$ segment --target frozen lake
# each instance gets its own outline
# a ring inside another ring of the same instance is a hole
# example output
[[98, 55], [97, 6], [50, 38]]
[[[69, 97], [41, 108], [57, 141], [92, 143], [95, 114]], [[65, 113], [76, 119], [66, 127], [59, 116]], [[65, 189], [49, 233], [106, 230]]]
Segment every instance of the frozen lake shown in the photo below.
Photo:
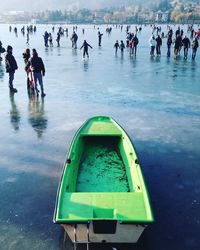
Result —
[[[27, 249], [54, 250], [63, 249], [63, 236], [59, 226], [52, 223], [57, 188], [67, 151], [74, 134], [83, 122], [90, 117], [96, 115], [105, 115], [113, 117], [127, 131], [135, 145], [137, 151], [152, 203], [156, 223], [146, 229], [137, 246], [115, 246], [119, 249], [164, 250], [174, 249], [187, 250], [200, 249], [200, 180], [200, 48], [195, 61], [191, 61], [191, 50], [187, 62], [182, 56], [177, 60], [166, 57], [166, 39], [163, 40], [162, 57], [151, 59], [149, 55], [149, 46], [148, 41], [151, 34], [151, 27], [143, 27], [142, 33], [138, 35], [139, 41], [137, 58], [130, 57], [126, 48], [123, 56], [119, 53], [115, 55], [113, 46], [116, 40], [125, 40], [125, 31], [114, 28], [110, 36], [105, 33], [106, 26], [99, 26], [103, 36], [101, 49], [98, 47], [97, 34], [97, 28], [90, 26], [78, 26], [78, 49], [85, 38], [93, 47], [89, 52], [90, 56], [89, 60], [82, 61], [82, 50], [72, 50], [70, 38], [65, 36], [61, 38], [61, 48], [56, 47], [55, 41], [56, 31], [53, 35], [54, 48], [44, 48], [43, 35], [45, 30], [51, 32], [51, 25], [38, 25], [36, 34], [30, 36], [30, 49], [35, 48], [43, 59], [46, 67], [46, 74], [44, 78], [45, 98], [28, 96], [26, 86], [26, 77], [22, 55], [26, 46], [26, 38], [19, 32], [22, 25], [18, 25], [18, 37], [9, 32], [9, 25], [0, 25], [0, 39], [6, 49], [8, 44], [13, 46], [13, 52], [19, 67], [15, 75], [14, 86], [19, 90], [14, 96], [9, 94], [8, 85], [8, 75], [5, 71], [4, 58], [0, 66], [0, 196], [1, 203], [0, 210], [0, 250], [18, 250]], [[90, 249], [112, 249], [112, 246], [93, 245]], [[73, 28], [69, 25], [69, 36]], [[77, 249], [86, 249], [84, 245]], [[166, 33], [166, 25], [162, 29]], [[186, 33], [187, 27], [182, 26]], [[81, 34], [84, 27], [85, 35]], [[134, 33], [134, 25], [131, 29]]]

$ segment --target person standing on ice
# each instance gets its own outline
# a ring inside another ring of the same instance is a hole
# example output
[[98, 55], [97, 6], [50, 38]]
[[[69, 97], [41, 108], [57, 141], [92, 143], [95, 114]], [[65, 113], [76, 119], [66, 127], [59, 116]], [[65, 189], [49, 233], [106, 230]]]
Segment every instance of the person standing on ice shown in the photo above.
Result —
[[47, 31], [46, 30], [43, 36], [44, 38], [45, 47], [48, 47], [48, 43], [49, 35]]
[[139, 41], [136, 33], [135, 36], [133, 38], [133, 52], [136, 57], [137, 50], [137, 48]]
[[13, 83], [15, 71], [18, 69], [17, 63], [12, 53], [13, 51], [13, 50], [12, 46], [8, 45], [7, 48], [7, 53], [5, 57], [5, 60], [6, 72], [9, 73], [9, 88], [12, 93], [16, 93], [17, 91], [17, 89], [13, 87]]
[[125, 48], [125, 45], [122, 39], [119, 46], [119, 47], [121, 51], [121, 53], [123, 53]]
[[78, 35], [74, 32], [76, 31], [74, 31], [71, 38], [72, 44], [72, 48], [77, 49], [77, 47]]
[[117, 39], [114, 45], [115, 50], [115, 54], [117, 54], [118, 49], [120, 45], [119, 44], [118, 40]]
[[150, 50], [150, 55], [153, 56], [154, 56], [154, 52], [156, 44], [156, 41], [154, 35], [152, 35], [149, 40]]
[[172, 40], [172, 36], [168, 34], [167, 41], [167, 57], [170, 57], [171, 51]]
[[180, 52], [182, 44], [182, 39], [180, 35], [176, 37], [174, 45], [174, 58], [176, 59], [179, 54], [180, 56]]
[[160, 35], [158, 35], [155, 40], [156, 40], [156, 52], [157, 56], [161, 56], [161, 51], [162, 41], [162, 37], [161, 39]]
[[102, 39], [103, 34], [102, 33], [101, 34], [99, 30], [98, 33], [98, 45], [100, 48]]
[[41, 97], [45, 97], [47, 95], [44, 92], [43, 81], [43, 77], [45, 74], [45, 69], [44, 64], [42, 58], [38, 57], [38, 54], [35, 48], [34, 50], [33, 48], [32, 52], [32, 56], [29, 61], [26, 67], [30, 67], [32, 72], [33, 72], [34, 87], [37, 95], [39, 94], [39, 91], [37, 86], [37, 82], [38, 80], [41, 90]]
[[56, 40], [57, 42], [57, 47], [60, 47], [60, 39], [61, 37], [59, 32], [58, 31]]
[[190, 47], [190, 39], [186, 36], [185, 36], [182, 41], [182, 42], [184, 49], [184, 58], [186, 61], [188, 54], [188, 50]]
[[198, 50], [199, 45], [197, 37], [196, 36], [192, 43], [192, 60], [194, 60], [196, 56], [197, 48]]

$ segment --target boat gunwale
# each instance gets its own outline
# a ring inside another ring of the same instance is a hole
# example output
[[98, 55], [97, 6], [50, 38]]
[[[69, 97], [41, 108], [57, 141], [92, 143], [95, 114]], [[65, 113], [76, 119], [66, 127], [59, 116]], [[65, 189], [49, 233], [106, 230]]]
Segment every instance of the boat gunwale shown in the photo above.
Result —
[[82, 220], [84, 221], [79, 220], [75, 221], [76, 220], [67, 221], [67, 222], [63, 220], [56, 221], [55, 224], [67, 225], [78, 224], [86, 224], [91, 223], [91, 222], [100, 220], [103, 221], [116, 221], [121, 224], [134, 225], [146, 225], [153, 224], [154, 222], [154, 220], [150, 221], [125, 221], [114, 219], [95, 219], [91, 220]]

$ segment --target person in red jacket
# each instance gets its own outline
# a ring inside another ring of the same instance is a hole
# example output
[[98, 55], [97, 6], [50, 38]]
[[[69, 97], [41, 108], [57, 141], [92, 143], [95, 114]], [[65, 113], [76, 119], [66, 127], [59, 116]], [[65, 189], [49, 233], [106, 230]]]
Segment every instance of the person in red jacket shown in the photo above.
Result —
[[34, 85], [37, 96], [39, 93], [39, 91], [37, 86], [37, 82], [38, 80], [41, 90], [41, 96], [44, 97], [47, 95], [44, 93], [43, 80], [43, 76], [45, 76], [45, 69], [43, 61], [41, 57], [38, 57], [38, 54], [35, 48], [34, 50], [33, 48], [32, 52], [32, 56], [26, 66], [28, 68], [30, 67], [33, 74]]

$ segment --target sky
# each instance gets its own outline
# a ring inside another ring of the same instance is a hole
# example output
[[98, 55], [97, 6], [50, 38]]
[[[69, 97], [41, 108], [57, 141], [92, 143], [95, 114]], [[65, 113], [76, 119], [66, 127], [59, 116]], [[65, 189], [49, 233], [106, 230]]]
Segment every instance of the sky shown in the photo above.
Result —
[[[0, 6], [0, 12], [8, 10], [26, 10], [33, 11], [59, 9], [78, 8], [78, 9], [82, 8], [97, 9], [114, 6], [116, 7], [128, 4], [141, 3], [139, 4], [145, 5], [161, 1], [162, 0], [87, 0], [35, 0], [30, 0], [32, 1], [24, 0], [0, 0], [1, 1]], [[199, 0], [178, 0], [181, 1], [191, 1], [196, 2]], [[168, 0], [171, 1], [173, 0]]]
[[[142, 1], [136, 0], [88, 0], [90, 1], [82, 0], [36, 0], [32, 1], [24, 0], [5, 0], [7, 1], [0, 0], [1, 2], [0, 7], [0, 11], [11, 10], [29, 10], [34, 11], [50, 9], [63, 9], [76, 7], [79, 8], [84, 8], [97, 9], [107, 7], [123, 5]], [[143, 0], [142, 2], [150, 2], [152, 0]]]

